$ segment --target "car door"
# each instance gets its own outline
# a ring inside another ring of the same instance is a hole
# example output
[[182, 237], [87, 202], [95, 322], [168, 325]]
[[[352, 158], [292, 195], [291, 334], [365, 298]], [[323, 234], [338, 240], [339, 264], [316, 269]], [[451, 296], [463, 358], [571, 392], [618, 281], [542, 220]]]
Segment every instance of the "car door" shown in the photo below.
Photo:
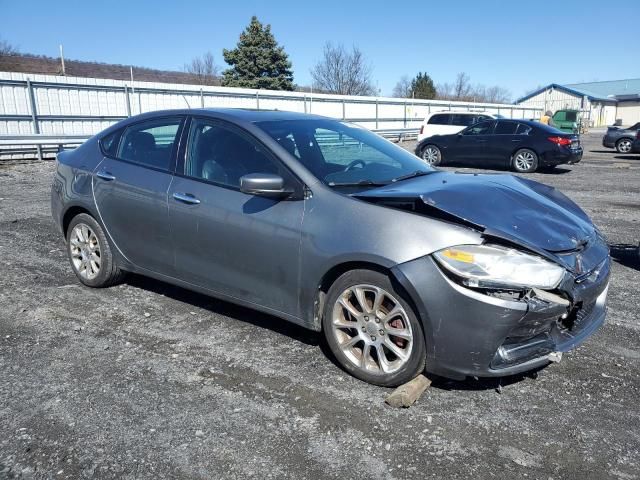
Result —
[[486, 153], [483, 160], [487, 166], [496, 167], [504, 167], [509, 165], [510, 159], [513, 152], [518, 149], [520, 144], [522, 144], [524, 137], [516, 134], [518, 126], [517, 121], [505, 120], [497, 120], [493, 133], [488, 136], [488, 140], [486, 144]]
[[167, 191], [171, 182], [177, 148], [184, 117], [172, 117], [151, 119], [128, 126], [111, 141], [109, 150], [93, 172], [93, 187], [95, 202], [101, 221], [115, 245], [125, 258], [137, 267], [158, 273], [171, 274], [173, 266], [172, 257], [173, 252], [168, 221]]
[[[185, 135], [185, 149], [180, 154], [175, 178], [169, 190], [169, 220], [174, 247], [177, 278], [221, 294], [292, 315], [297, 315], [298, 303], [301, 226], [304, 208], [302, 185], [273, 154], [239, 127], [215, 119], [194, 117]], [[274, 199], [247, 194], [240, 191], [240, 177], [251, 173], [276, 173], [283, 177], [286, 185], [299, 192], [289, 199]]]
[[486, 148], [489, 137], [493, 131], [495, 121], [490, 120], [477, 123], [459, 132], [451, 142], [449, 150], [445, 155], [447, 159], [453, 158], [458, 163], [471, 166], [476, 165], [482, 166], [482, 162], [486, 154]]

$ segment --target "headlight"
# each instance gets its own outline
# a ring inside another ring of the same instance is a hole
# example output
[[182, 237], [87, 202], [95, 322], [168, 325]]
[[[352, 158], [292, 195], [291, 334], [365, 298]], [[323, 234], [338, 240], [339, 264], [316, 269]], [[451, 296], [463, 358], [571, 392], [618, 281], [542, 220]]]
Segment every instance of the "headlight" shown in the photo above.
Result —
[[548, 289], [555, 289], [564, 275], [564, 268], [541, 258], [512, 249], [500, 246], [478, 245], [462, 245], [443, 249], [433, 254], [440, 265], [463, 279], [464, 284], [473, 287], [516, 287]]

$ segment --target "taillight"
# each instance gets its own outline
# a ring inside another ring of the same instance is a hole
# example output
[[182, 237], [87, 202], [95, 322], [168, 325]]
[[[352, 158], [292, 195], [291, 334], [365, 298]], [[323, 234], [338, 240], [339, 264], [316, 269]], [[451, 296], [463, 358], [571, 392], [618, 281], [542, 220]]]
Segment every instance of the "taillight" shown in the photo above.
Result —
[[566, 146], [570, 145], [572, 141], [570, 138], [560, 137], [548, 137], [548, 140], [560, 146]]
[[421, 125], [419, 134], [422, 135], [424, 130], [424, 125]]

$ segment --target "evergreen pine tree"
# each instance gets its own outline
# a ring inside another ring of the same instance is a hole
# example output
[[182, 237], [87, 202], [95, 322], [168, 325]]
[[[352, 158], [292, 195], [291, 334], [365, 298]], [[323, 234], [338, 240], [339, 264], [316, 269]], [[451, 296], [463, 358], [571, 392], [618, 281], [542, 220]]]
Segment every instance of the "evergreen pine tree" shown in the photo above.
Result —
[[419, 72], [417, 76], [412, 80], [411, 85], [411, 89], [414, 98], [419, 99], [434, 99], [436, 96], [436, 89], [433, 82], [431, 78], [426, 72], [424, 73]]
[[279, 46], [272, 33], [270, 25], [263, 26], [254, 15], [249, 25], [240, 35], [240, 39], [235, 49], [230, 50], [224, 49], [223, 53], [224, 61], [232, 67], [223, 72], [222, 86], [294, 91], [292, 65], [283, 47]]

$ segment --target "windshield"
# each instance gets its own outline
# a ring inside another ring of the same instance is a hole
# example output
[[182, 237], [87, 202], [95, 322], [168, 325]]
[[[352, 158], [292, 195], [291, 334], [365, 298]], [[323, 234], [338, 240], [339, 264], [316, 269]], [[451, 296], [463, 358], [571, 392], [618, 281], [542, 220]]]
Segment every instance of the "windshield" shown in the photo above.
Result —
[[299, 120], [256, 122], [256, 124], [294, 156], [319, 179], [329, 186], [373, 186], [385, 184], [432, 172], [434, 169], [407, 151], [372, 132], [353, 124], [327, 119]]

